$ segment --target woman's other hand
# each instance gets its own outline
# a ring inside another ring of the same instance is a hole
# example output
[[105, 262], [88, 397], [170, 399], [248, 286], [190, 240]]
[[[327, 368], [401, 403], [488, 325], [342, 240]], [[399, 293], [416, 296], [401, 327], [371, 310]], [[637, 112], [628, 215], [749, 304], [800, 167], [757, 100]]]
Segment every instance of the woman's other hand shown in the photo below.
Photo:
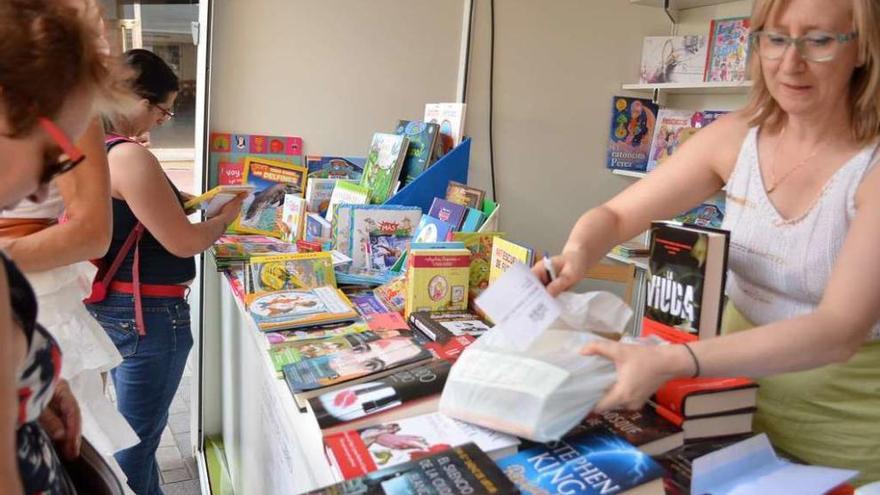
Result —
[[230, 224], [238, 217], [241, 212], [242, 205], [244, 200], [249, 194], [244, 192], [237, 195], [237, 196], [222, 207], [215, 217], [223, 220], [224, 224], [228, 226]]
[[585, 256], [580, 251], [570, 250], [551, 258], [556, 279], [551, 281], [545, 266], [543, 260], [539, 261], [532, 269], [533, 272], [547, 287], [548, 292], [554, 297], [569, 289], [584, 278], [586, 273], [586, 267]]
[[53, 397], [39, 418], [40, 423], [58, 447], [63, 457], [69, 460], [77, 458], [80, 452], [81, 438], [81, 416], [77, 402], [66, 380], [61, 379], [57, 384]]

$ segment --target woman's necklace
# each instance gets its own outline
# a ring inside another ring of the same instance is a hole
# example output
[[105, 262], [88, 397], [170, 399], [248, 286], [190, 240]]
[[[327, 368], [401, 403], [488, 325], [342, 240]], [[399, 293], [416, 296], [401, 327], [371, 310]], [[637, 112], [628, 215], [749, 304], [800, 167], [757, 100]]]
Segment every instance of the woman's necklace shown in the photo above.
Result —
[[774, 149], [774, 155], [772, 164], [769, 170], [769, 187], [766, 188], [766, 193], [771, 193], [787, 178], [795, 171], [802, 167], [818, 154], [825, 142], [818, 144], [810, 154], [809, 154], [798, 163], [789, 169], [778, 179], [775, 178], [774, 170], [779, 162], [778, 158], [778, 154], [787, 126], [782, 129], [776, 146]]

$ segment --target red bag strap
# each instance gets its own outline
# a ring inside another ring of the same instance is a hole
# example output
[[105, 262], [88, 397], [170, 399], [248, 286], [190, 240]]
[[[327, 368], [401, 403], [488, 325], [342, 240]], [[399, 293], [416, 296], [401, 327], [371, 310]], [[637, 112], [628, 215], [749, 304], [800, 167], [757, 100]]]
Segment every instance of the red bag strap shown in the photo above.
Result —
[[146, 331], [143, 316], [140, 285], [139, 266], [139, 242], [145, 230], [144, 224], [138, 222], [124, 242], [113, 261], [102, 277], [101, 282], [104, 287], [109, 287], [113, 279], [124, 260], [133, 247], [135, 248], [134, 257], [132, 265], [132, 282], [134, 287], [135, 317], [136, 325], [139, 335], [145, 335]]

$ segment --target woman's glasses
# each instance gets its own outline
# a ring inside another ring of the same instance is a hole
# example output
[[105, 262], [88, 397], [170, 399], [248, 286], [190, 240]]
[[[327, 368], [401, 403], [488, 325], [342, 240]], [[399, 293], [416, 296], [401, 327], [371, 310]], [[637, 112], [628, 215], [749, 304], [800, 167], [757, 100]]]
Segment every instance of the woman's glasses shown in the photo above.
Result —
[[175, 114], [169, 109], [167, 109], [158, 104], [152, 104], [157, 108], [158, 108], [163, 115], [166, 119], [170, 119], [174, 117]]
[[86, 158], [82, 151], [77, 148], [60, 128], [48, 118], [40, 117], [37, 122], [57, 145], [57, 149], [47, 153], [40, 178], [40, 184], [46, 184], [58, 176], [71, 170], [83, 161]]
[[777, 60], [783, 57], [790, 45], [794, 45], [800, 56], [806, 60], [814, 62], [828, 62], [834, 59], [839, 52], [840, 47], [858, 38], [858, 32], [842, 33], [833, 33], [814, 31], [800, 37], [793, 37], [783, 34], [770, 31], [758, 31], [751, 34], [752, 39], [761, 57], [770, 60]]

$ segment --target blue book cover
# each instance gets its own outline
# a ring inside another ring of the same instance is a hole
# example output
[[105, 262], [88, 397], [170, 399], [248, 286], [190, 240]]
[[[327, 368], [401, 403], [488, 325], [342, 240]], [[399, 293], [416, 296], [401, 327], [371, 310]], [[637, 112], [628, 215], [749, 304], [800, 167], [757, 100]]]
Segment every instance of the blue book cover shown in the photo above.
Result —
[[439, 125], [435, 123], [427, 123], [420, 121], [414, 121], [400, 120], [394, 134], [403, 135], [409, 139], [409, 146], [400, 176], [404, 185], [408, 184], [432, 164], [431, 160], [439, 132]]
[[413, 237], [413, 243], [431, 242], [442, 242], [450, 239], [452, 234], [455, 230], [451, 224], [440, 220], [429, 215], [423, 215]]
[[435, 198], [432, 204], [428, 214], [433, 217], [450, 224], [457, 230], [461, 227], [467, 212], [467, 207], [441, 198]]
[[[639, 493], [664, 493], [662, 483], [663, 469], [647, 455], [619, 437], [609, 432], [600, 432], [578, 436], [560, 441], [537, 446], [496, 462], [504, 472], [518, 487], [524, 495], [553, 494], [581, 495], [624, 494], [637, 487], [641, 487]], [[655, 485], [657, 491], [649, 491], [647, 484]]]
[[461, 228], [461, 232], [476, 232], [482, 224], [486, 217], [482, 212], [474, 208], [468, 208], [467, 213]]
[[305, 158], [309, 178], [319, 178], [342, 179], [360, 180], [367, 158], [357, 157], [323, 156], [316, 156], [312, 155]]
[[614, 96], [612, 100], [612, 106], [609, 141], [606, 164], [607, 168], [635, 171], [645, 171], [648, 164], [652, 140], [658, 113], [658, 106], [649, 99]]

